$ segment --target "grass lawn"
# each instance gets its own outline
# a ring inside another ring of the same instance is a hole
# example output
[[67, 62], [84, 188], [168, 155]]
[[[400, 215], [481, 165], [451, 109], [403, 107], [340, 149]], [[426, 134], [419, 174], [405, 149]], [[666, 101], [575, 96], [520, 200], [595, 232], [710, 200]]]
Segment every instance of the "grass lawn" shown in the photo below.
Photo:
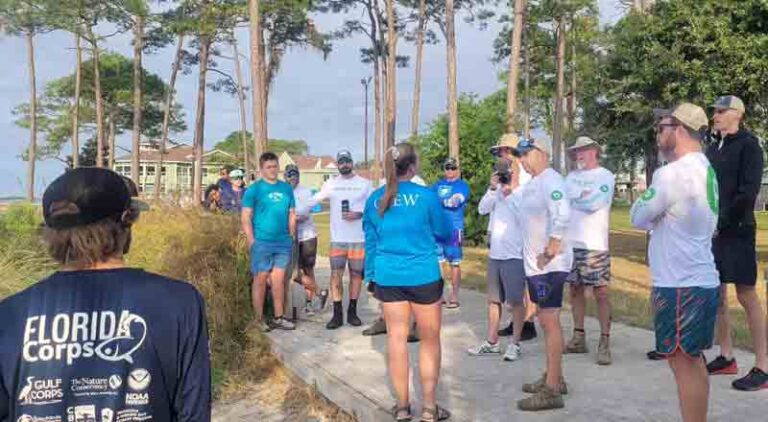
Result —
[[[646, 245], [646, 232], [635, 230], [629, 223], [629, 207], [614, 207], [611, 214], [611, 232], [610, 236], [612, 260], [612, 276], [611, 295], [614, 319], [632, 325], [651, 328], [652, 320], [649, 304], [651, 280], [645, 257]], [[481, 291], [485, 291], [485, 272], [487, 256], [487, 247], [465, 247], [465, 259], [462, 266], [464, 287]], [[765, 309], [766, 303], [766, 285], [762, 280], [763, 269], [768, 265], [768, 213], [757, 213], [758, 232], [757, 237], [758, 261], [758, 293]], [[750, 347], [750, 338], [743, 311], [735, 298], [735, 292], [732, 287], [729, 294], [729, 301], [731, 316], [734, 323], [734, 342], [741, 347]], [[321, 255], [327, 256], [329, 241], [329, 218], [327, 214], [315, 216], [315, 220], [319, 233], [319, 250]], [[597, 314], [592, 300], [587, 311], [592, 315]]]

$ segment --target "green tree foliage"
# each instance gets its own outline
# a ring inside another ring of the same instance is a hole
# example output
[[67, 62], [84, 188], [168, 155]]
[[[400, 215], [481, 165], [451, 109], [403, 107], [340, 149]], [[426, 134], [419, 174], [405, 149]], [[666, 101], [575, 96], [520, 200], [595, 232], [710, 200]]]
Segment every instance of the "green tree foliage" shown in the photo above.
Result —
[[[294, 140], [270, 139], [268, 142], [268, 150], [277, 154], [281, 154], [286, 151], [291, 155], [302, 155], [307, 154], [309, 149], [305, 140]], [[242, 142], [240, 137], [241, 131], [233, 131], [223, 140], [217, 143], [214, 148], [234, 155], [238, 160], [242, 161]], [[246, 132], [246, 137], [248, 145], [249, 151], [253, 151], [254, 145], [254, 140], [252, 132]]]
[[761, 0], [728, 1], [708, 0], [678, 0], [657, 3], [648, 15], [631, 13], [606, 32], [604, 53], [596, 61], [587, 88], [589, 92], [583, 104], [586, 130], [607, 143], [609, 154], [618, 162], [644, 156], [648, 163], [648, 176], [652, 170], [656, 153], [652, 109], [673, 106], [682, 100], [705, 106], [712, 103], [717, 96], [731, 94], [741, 97], [747, 107], [747, 122], [761, 138], [768, 135], [768, 49], [768, 2]]
[[[63, 146], [71, 140], [71, 120], [70, 107], [74, 97], [75, 79], [74, 74], [48, 82], [44, 94], [39, 100], [38, 115], [38, 126], [45, 139], [45, 144], [41, 149], [41, 159], [59, 157]], [[133, 116], [132, 95], [133, 91], [132, 60], [119, 54], [109, 53], [101, 56], [100, 67], [102, 90], [102, 97], [108, 119], [114, 119], [116, 135], [131, 130]], [[159, 76], [144, 70], [142, 79], [145, 87], [142, 110], [143, 116], [142, 134], [150, 140], [159, 137], [163, 117], [162, 108], [167, 86]], [[91, 60], [84, 62], [82, 73], [83, 81], [81, 95], [80, 121], [85, 132], [91, 136], [95, 136], [95, 99], [93, 87], [93, 66]], [[172, 132], [180, 132], [186, 129], [180, 104], [174, 104], [170, 128]], [[22, 127], [29, 127], [28, 104], [23, 104], [15, 108], [15, 113], [20, 118], [15, 122]]]
[[[499, 91], [481, 100], [471, 96], [464, 95], [460, 97], [458, 106], [459, 116], [459, 136], [462, 141], [460, 153], [461, 170], [462, 176], [470, 186], [472, 194], [467, 208], [465, 237], [468, 241], [480, 244], [486, 231], [488, 218], [477, 214], [477, 206], [482, 195], [486, 190], [495, 160], [488, 150], [497, 143], [499, 138], [505, 132], [506, 112], [506, 91]], [[435, 182], [443, 175], [442, 164], [448, 156], [448, 117], [443, 115], [432, 123], [430, 129], [418, 139], [418, 146], [422, 174], [430, 184]]]

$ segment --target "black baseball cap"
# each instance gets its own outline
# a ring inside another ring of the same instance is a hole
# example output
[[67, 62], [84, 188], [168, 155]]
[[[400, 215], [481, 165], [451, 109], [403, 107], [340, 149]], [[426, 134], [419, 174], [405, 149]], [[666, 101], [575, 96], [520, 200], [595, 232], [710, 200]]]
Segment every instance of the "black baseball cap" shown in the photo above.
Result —
[[443, 166], [444, 169], [448, 167], [454, 168], [458, 168], [458, 161], [456, 158], [450, 157], [444, 161]]
[[109, 169], [90, 167], [81, 167], [67, 172], [55, 179], [47, 188], [42, 199], [43, 213], [46, 226], [57, 229], [64, 229], [91, 224], [107, 218], [117, 217], [129, 209], [145, 210], [149, 208], [146, 203], [137, 200], [138, 190], [134, 182]]
[[285, 178], [288, 178], [297, 177], [300, 175], [300, 171], [298, 166], [294, 164], [287, 164], [284, 170], [284, 174]]

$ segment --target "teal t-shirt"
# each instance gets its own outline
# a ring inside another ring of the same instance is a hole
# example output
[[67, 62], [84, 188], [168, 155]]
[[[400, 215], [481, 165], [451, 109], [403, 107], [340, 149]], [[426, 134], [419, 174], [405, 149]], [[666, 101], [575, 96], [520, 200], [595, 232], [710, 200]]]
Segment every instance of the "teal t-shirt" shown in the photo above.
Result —
[[295, 201], [293, 191], [290, 185], [283, 181], [277, 181], [274, 185], [261, 179], [248, 188], [243, 198], [242, 207], [253, 209], [253, 227], [255, 239], [261, 241], [276, 242], [291, 241], [289, 226], [289, 211], [295, 208]]

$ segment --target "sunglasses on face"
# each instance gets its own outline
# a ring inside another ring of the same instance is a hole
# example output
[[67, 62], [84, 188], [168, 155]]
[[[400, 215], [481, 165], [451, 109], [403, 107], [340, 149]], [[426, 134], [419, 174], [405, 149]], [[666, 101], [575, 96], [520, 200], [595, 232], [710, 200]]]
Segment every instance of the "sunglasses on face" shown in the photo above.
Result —
[[456, 166], [446, 166], [445, 165], [444, 170], [449, 171], [454, 171], [458, 170], [458, 167]]
[[337, 161], [338, 164], [343, 165], [348, 164], [352, 164], [353, 162], [352, 160], [344, 158]]

